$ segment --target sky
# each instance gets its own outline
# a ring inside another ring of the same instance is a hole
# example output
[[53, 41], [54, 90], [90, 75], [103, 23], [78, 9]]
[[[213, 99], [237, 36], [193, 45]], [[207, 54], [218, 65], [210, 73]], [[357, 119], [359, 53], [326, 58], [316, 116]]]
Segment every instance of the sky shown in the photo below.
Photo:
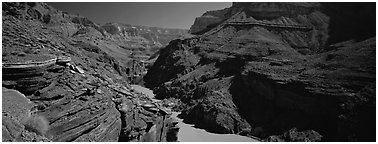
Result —
[[73, 14], [78, 14], [88, 18], [96, 23], [100, 24], [104, 24], [108, 22], [119, 22], [127, 24], [149, 26], [168, 28], [172, 28], [189, 29], [194, 22], [195, 18], [201, 16], [205, 12], [211, 10], [217, 10], [232, 6], [231, 2], [52, 2], [47, 3], [59, 10], [67, 12]]

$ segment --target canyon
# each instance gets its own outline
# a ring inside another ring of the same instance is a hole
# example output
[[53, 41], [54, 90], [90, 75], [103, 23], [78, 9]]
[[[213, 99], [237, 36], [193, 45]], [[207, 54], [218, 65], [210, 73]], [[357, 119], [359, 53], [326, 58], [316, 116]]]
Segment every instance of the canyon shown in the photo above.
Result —
[[[174, 40], [165, 48], [161, 50], [160, 56], [148, 71], [145, 77], [145, 86], [154, 90], [157, 98], [175, 101], [180, 104], [177, 108], [185, 122], [215, 133], [230, 134], [235, 134], [258, 137], [264, 141], [375, 141], [375, 66], [376, 57], [375, 45], [376, 41], [374, 32], [370, 32], [366, 29], [374, 30], [375, 26], [365, 27], [364, 23], [354, 22], [364, 16], [363, 21], [373, 24], [374, 16], [369, 16], [368, 11], [374, 11], [375, 7], [369, 4], [352, 6], [347, 4], [325, 3], [234, 3], [231, 7], [220, 10], [208, 11], [195, 20], [194, 24], [189, 31], [196, 36], [182, 40]], [[353, 9], [354, 13], [339, 14], [346, 9]], [[356, 35], [356, 31], [365, 31], [364, 35]], [[340, 23], [349, 23], [346, 26]]]
[[113, 34], [109, 27], [100, 26], [86, 18], [57, 10], [45, 3], [3, 3], [3, 41], [2, 45], [3, 105], [3, 141], [98, 141], [167, 141], [173, 137], [168, 134], [175, 130], [172, 120], [159, 106], [143, 95], [134, 92], [130, 85], [136, 77], [144, 73], [149, 62], [153, 64], [153, 60], [149, 60], [149, 55], [158, 55], [158, 49], [164, 46], [169, 39], [178, 38], [187, 30], [180, 30], [144, 27], [134, 31], [129, 30], [132, 26], [122, 24], [123, 32]]
[[[177, 133], [177, 141], [180, 142], [257, 142], [260, 140], [256, 138], [249, 138], [249, 137], [232, 134], [218, 134], [209, 132], [203, 129], [196, 128], [193, 124], [187, 124], [183, 122], [183, 119], [179, 118], [180, 112], [172, 112], [172, 113], [171, 117], [178, 123], [176, 124], [179, 128], [179, 130]], [[134, 90], [144, 94], [148, 96], [154, 101], [161, 101], [157, 99], [155, 99], [155, 94], [154, 96], [153, 91], [147, 88], [143, 87], [139, 85], [131, 85], [134, 89]]]
[[220, 10], [208, 11], [194, 20], [190, 30], [150, 27], [110, 22], [103, 25], [97, 24], [85, 17], [60, 11], [45, 3], [13, 3], [7, 2], [3, 4], [2, 71], [2, 110], [3, 142], [30, 142], [34, 141], [53, 142], [116, 142], [137, 141], [148, 142], [195, 141], [375, 141], [376, 109], [375, 101], [376, 89], [376, 54], [375, 23], [375, 3], [259, 3], [233, 3], [231, 7]]

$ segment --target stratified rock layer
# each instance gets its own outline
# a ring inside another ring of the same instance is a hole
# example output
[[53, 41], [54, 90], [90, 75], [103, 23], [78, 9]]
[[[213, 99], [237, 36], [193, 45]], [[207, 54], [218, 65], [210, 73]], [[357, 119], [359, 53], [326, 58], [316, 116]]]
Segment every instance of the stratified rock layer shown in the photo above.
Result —
[[[172, 41], [166, 48], [162, 49], [160, 55], [145, 77], [146, 86], [153, 88], [158, 98], [173, 98], [180, 99], [183, 120], [210, 131], [221, 133], [235, 133], [255, 136], [265, 139], [272, 135], [278, 135], [288, 132], [287, 137], [283, 136], [278, 140], [292, 141], [375, 141], [375, 128], [370, 126], [375, 125], [375, 53], [376, 39], [372, 38], [356, 42], [351, 41], [327, 46], [329, 25], [333, 25], [334, 21], [329, 21], [329, 16], [320, 10], [323, 6], [316, 3], [256, 3], [236, 3], [230, 8], [219, 11], [229, 11], [230, 16], [223, 16], [224, 20], [213, 27], [203, 31], [202, 35], [190, 39]], [[292, 8], [295, 12], [288, 11]]]
[[[3, 41], [2, 46], [3, 96], [3, 141], [98, 141], [116, 142], [121, 141], [166, 141], [168, 132], [172, 124], [168, 114], [161, 111], [161, 106], [145, 108], [140, 103], [151, 103], [150, 99], [140, 94], [133, 92], [128, 82], [128, 75], [137, 75], [145, 71], [144, 66], [139, 60], [122, 62], [116, 58], [128, 56], [114, 49], [118, 55], [113, 55], [109, 51], [116, 43], [108, 42], [97, 45], [90, 39], [84, 39], [91, 36], [106, 39], [106, 33], [96, 24], [85, 18], [76, 18], [69, 14], [58, 11], [44, 3], [3, 3]], [[32, 117], [40, 117], [35, 122], [26, 123]], [[80, 29], [88, 29], [84, 35]], [[132, 101], [126, 105], [125, 101]], [[124, 109], [128, 107], [133, 109]], [[144, 126], [153, 126], [153, 128]]]

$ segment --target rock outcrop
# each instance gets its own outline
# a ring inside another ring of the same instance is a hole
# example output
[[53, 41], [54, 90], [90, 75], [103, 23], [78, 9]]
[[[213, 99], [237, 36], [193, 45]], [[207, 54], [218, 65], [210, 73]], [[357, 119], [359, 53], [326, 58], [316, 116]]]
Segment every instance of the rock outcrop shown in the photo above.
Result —
[[[325, 45], [329, 36], [328, 33], [329, 16], [325, 15], [321, 10], [318, 3], [233, 3], [232, 7], [217, 11], [212, 11], [205, 13], [207, 17], [219, 17], [217, 23], [213, 23], [203, 22], [208, 25], [202, 25], [197, 22], [194, 23], [193, 28], [199, 27], [203, 27], [205, 28], [196, 30], [197, 32], [190, 31], [191, 33], [208, 35], [212, 33], [218, 33], [217, 36], [220, 37], [230, 34], [227, 28], [231, 25], [237, 29], [243, 28], [260, 27], [278, 32], [281, 38], [288, 44], [299, 51], [300, 53], [305, 54], [322, 51], [322, 49]], [[220, 33], [217, 31], [223, 31]]]
[[219, 24], [222, 20], [221, 18], [209, 15], [203, 15], [205, 16], [197, 17], [194, 23], [191, 27], [189, 32], [193, 34], [200, 33], [204, 31], [206, 31], [212, 28], [213, 25]]
[[[72, 15], [58, 11], [44, 3], [3, 3], [3, 41], [2, 46], [3, 96], [3, 141], [111, 141], [164, 141], [168, 139], [166, 134], [173, 128], [172, 123], [167, 113], [160, 111], [161, 106], [146, 108], [139, 104], [151, 102], [149, 98], [134, 92], [129, 85], [126, 72], [128, 67], [118, 60], [117, 56], [121, 57], [123, 53], [113, 56], [108, 49], [117, 44], [112, 42], [102, 43], [103, 47], [95, 44], [92, 40], [83, 38], [89, 36], [102, 37], [102, 33], [95, 29], [96, 25], [87, 19], [77, 19], [72, 23]], [[78, 31], [78, 27], [87, 29], [93, 35], [72, 35]], [[43, 19], [47, 15], [51, 16], [49, 20]]]
[[[264, 3], [256, 2], [252, 3], [238, 2], [234, 2], [231, 7], [220, 10], [208, 11], [196, 19], [189, 32], [193, 34], [202, 34], [214, 28], [237, 13], [242, 11], [247, 15], [242, 17], [252, 17], [257, 20], [274, 20], [274, 23], [284, 24], [289, 23], [296, 23], [314, 27], [320, 32], [319, 36], [324, 37], [321, 39], [329, 44], [340, 42], [352, 39], [364, 40], [375, 36], [374, 30], [375, 28], [375, 15], [371, 11], [375, 11], [375, 7], [371, 2], [370, 4], [356, 3], [296, 3], [286, 2]], [[283, 19], [279, 17], [285, 17]]]
[[160, 55], [145, 77], [146, 86], [153, 89], [159, 99], [174, 98], [178, 99], [184, 120], [210, 131], [221, 133], [234, 133], [250, 136], [256, 136], [263, 139], [273, 135], [271, 141], [375, 141], [375, 128], [370, 126], [375, 124], [375, 42], [375, 38], [370, 38], [362, 41], [348, 42], [328, 45], [328, 31], [332, 31], [328, 26], [333, 24], [328, 14], [323, 12], [324, 5], [316, 3], [235, 3], [231, 8], [222, 10], [222, 16], [223, 21], [203, 31], [202, 35], [182, 40], [173, 40], [166, 48], [162, 49]]
[[307, 15], [315, 11], [319, 5], [318, 3], [291, 3], [287, 2], [279, 3], [259, 3], [261, 2], [252, 3], [234, 2], [232, 7], [220, 10], [208, 11], [201, 16], [196, 19], [194, 23], [190, 29], [190, 32], [194, 34], [201, 34], [215, 27], [236, 14], [242, 11], [246, 13], [246, 17], [252, 17], [258, 20], [267, 20], [278, 19], [279, 17], [294, 18], [300, 15]]
[[[126, 78], [135, 77], [134, 75], [127, 74], [127, 69], [132, 70], [129, 73], [139, 72], [139, 69], [146, 69], [144, 68], [138, 68], [134, 70], [131, 64], [136, 62], [129, 62], [135, 60], [140, 65], [149, 59], [148, 63], [153, 63], [155, 59], [149, 60], [150, 56], [159, 54], [159, 49], [169, 43], [170, 40], [181, 38], [190, 37], [186, 30], [180, 29], [170, 29], [153, 27], [139, 26], [134, 26], [126, 24], [110, 23], [100, 26], [87, 18], [77, 15], [75, 15], [60, 11], [44, 3], [5, 3], [3, 12], [7, 15], [10, 15], [18, 19], [38, 21], [41, 23], [34, 26], [43, 28], [72, 40], [72, 44], [84, 47], [89, 51], [95, 51], [98, 53], [105, 53], [112, 56], [114, 58], [103, 58], [101, 60], [108, 59], [121, 75]], [[132, 78], [130, 82], [139, 81], [140, 78]], [[141, 73], [137, 73], [137, 75], [144, 75]], [[35, 42], [32, 38], [30, 42]], [[47, 39], [41, 39], [42, 41]], [[30, 53], [34, 53], [31, 50]]]
[[11, 90], [4, 88], [2, 88], [2, 118], [3, 122], [2, 127], [2, 133], [3, 141], [12, 141], [19, 137], [24, 128], [21, 122], [26, 120], [26, 119], [30, 114], [30, 109], [32, 106], [30, 103], [29, 99], [28, 99], [22, 94], [17, 91]]

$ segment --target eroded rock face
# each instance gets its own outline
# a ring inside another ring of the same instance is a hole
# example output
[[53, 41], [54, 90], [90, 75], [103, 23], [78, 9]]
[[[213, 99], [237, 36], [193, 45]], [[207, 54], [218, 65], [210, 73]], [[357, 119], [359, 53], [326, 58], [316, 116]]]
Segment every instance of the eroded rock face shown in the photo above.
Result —
[[[108, 47], [97, 46], [89, 39], [78, 39], [79, 35], [73, 36], [69, 33], [75, 30], [72, 26], [84, 27], [94, 32], [94, 25], [87, 19], [78, 19], [74, 25], [69, 14], [59, 12], [44, 3], [27, 4], [26, 10], [31, 12], [26, 13], [19, 9], [26, 4], [12, 3], [6, 3], [3, 18], [3, 83], [3, 108], [3, 141], [111, 141], [115, 142], [124, 140], [123, 136], [131, 134], [129, 141], [142, 141], [147, 134], [153, 134], [153, 138], [145, 138], [146, 141], [165, 141], [167, 133], [171, 126], [171, 122], [166, 113], [160, 113], [160, 107], [145, 109], [140, 103], [152, 102], [150, 99], [132, 91], [127, 79], [126, 66], [117, 60], [117, 57], [108, 53], [109, 47], [116, 44], [108, 42]], [[23, 122], [31, 116], [41, 116], [43, 128], [34, 128]], [[47, 25], [36, 13], [37, 9], [43, 15], [50, 12], [51, 19]], [[138, 62], [130, 64], [133, 69], [130, 73], [134, 71], [142, 72]], [[6, 89], [13, 89], [23, 93], [25, 97], [11, 93]], [[134, 109], [127, 109], [124, 101], [131, 101], [127, 106]], [[144, 127], [150, 124], [155, 126], [153, 130], [149, 127]], [[91, 34], [101, 37], [101, 32]], [[60, 20], [59, 26], [55, 25]], [[67, 28], [72, 31], [65, 31]]]
[[126, 97], [122, 97], [116, 96], [115, 101], [118, 105], [118, 109], [120, 110], [122, 122], [122, 128], [119, 141], [169, 141], [167, 133], [174, 127], [173, 122], [168, 113], [164, 113], [166, 112], [161, 110], [164, 108], [158, 102], [154, 102], [145, 95], [141, 97], [136, 97], [127, 92]]
[[127, 39], [132, 39], [130, 38], [137, 37], [144, 38], [144, 43], [145, 43], [151, 47], [160, 47], [164, 46], [168, 44], [170, 40], [177, 39], [175, 38], [187, 37], [187, 30], [177, 29], [171, 29], [154, 27], [140, 26], [135, 26], [127, 24], [115, 23], [107, 23], [102, 26], [101, 27], [106, 30], [109, 34], [111, 34], [115, 36], [120, 36]]
[[[160, 56], [145, 76], [146, 86], [153, 88], [158, 98], [176, 98], [182, 101], [183, 119], [207, 130], [222, 133], [236, 133], [264, 138], [285, 133], [291, 129], [297, 128], [299, 137], [282, 138], [286, 141], [296, 140], [323, 141], [374, 141], [375, 129], [366, 125], [374, 125], [375, 118], [375, 37], [363, 41], [342, 43], [326, 46], [328, 26], [333, 21], [328, 21], [330, 17], [316, 9], [319, 5], [307, 4], [300, 5], [298, 14], [286, 12], [283, 17], [277, 17], [278, 11], [291, 9], [293, 4], [273, 5], [260, 3], [252, 6], [268, 7], [272, 13], [256, 18], [249, 14], [248, 9], [243, 8], [215, 27], [196, 37], [182, 40], [173, 41], [165, 48], [161, 52]], [[308, 139], [301, 137], [309, 132]], [[313, 30], [303, 31], [307, 27], [311, 27]]]
[[[201, 32], [196, 34], [213, 35], [218, 41], [227, 41], [225, 38], [231, 35], [243, 35], [243, 33], [231, 33], [243, 29], [258, 27], [262, 27], [270, 31], [274, 31], [273, 35], [279, 34], [275, 37], [263, 31], [257, 32], [259, 29], [255, 29], [256, 33], [261, 33], [260, 37], [255, 35], [254, 39], [267, 40], [265, 39], [277, 40], [278, 37], [283, 39], [283, 41], [303, 54], [308, 54], [321, 51], [327, 41], [328, 33], [329, 17], [323, 13], [321, 11], [316, 3], [303, 4], [289, 3], [234, 3], [232, 7], [218, 11], [223, 13], [222, 18], [218, 23], [206, 26], [197, 26], [196, 23], [191, 27], [209, 27], [201, 30], [196, 30]], [[234, 39], [233, 43], [241, 43], [245, 38]], [[211, 16], [211, 13], [207, 14]]]
[[[107, 61], [124, 77], [129, 78], [131, 82], [138, 81], [135, 75], [143, 75], [143, 73], [139, 73], [140, 70], [145, 68], [139, 68], [133, 69], [132, 65], [128, 64], [133, 60], [136, 60], [138, 64], [148, 60], [148, 63], [153, 63], [155, 59], [150, 59], [148, 58], [154, 54], [158, 55], [159, 49], [169, 43], [171, 40], [179, 38], [188, 37], [187, 30], [177, 29], [168, 29], [153, 27], [137, 26], [133, 26], [126, 24], [111, 23], [101, 26], [84, 17], [67, 13], [57, 10], [45, 3], [4, 3], [4, 13], [20, 20], [29, 20], [38, 21], [41, 23], [28, 23], [32, 24], [36, 27], [47, 29], [49, 30], [45, 32], [53, 32], [66, 38], [70, 38], [72, 40], [72, 45], [83, 47], [89, 52], [106, 53], [105, 55], [111, 55], [113, 59], [107, 57], [99, 58], [100, 60]], [[40, 39], [29, 39], [31, 45], [24, 45], [28, 47], [42, 47], [42, 45], [32, 45], [39, 41], [44, 42], [43, 46], [47, 47], [51, 46], [47, 39], [39, 36]], [[36, 49], [32, 49], [25, 53], [29, 55], [35, 53], [34, 61], [38, 56], [37, 52], [40, 48]], [[126, 74], [128, 69], [132, 73], [139, 72], [136, 74], [131, 75]], [[6, 26], [9, 28], [13, 28], [18, 26]], [[29, 35], [34, 35], [34, 33], [26, 33]], [[19, 47], [24, 47], [21, 42]], [[7, 40], [12, 37], [8, 37], [4, 40]], [[10, 23], [4, 23], [6, 24], [13, 25]], [[24, 24], [16, 24], [20, 26]], [[20, 34], [16, 32], [15, 35]]]
[[[90, 92], [87, 90], [95, 88], [85, 83], [93, 83], [95, 78], [79, 74], [80, 73], [72, 74], [67, 70], [63, 76], [59, 78], [57, 85], [49, 90], [41, 92], [29, 98], [32, 99], [37, 103], [37, 113], [46, 117], [50, 123], [50, 127], [47, 132], [47, 136], [54, 141], [118, 141], [118, 136], [120, 131], [121, 125], [120, 115], [114, 104], [111, 100], [111, 93], [105, 93], [100, 94], [96, 92]], [[100, 90], [102, 83], [98, 83], [97, 83]]]
[[[290, 18], [294, 18], [300, 15], [302, 15], [302, 20], [307, 18], [303, 18], [303, 16], [307, 15], [318, 10], [319, 4], [317, 3], [286, 3], [288, 2], [280, 3], [275, 2], [273, 3], [262, 3], [258, 2], [252, 3], [238, 2], [234, 2], [230, 8], [226, 8], [221, 10], [208, 11], [201, 16], [196, 19], [190, 30], [190, 33], [197, 34], [201, 34], [215, 27], [220, 24], [224, 21], [232, 17], [236, 14], [240, 12], [245, 12], [246, 16], [243, 17], [252, 17], [257, 20], [269, 20], [278, 19], [281, 17]], [[295, 21], [301, 23], [303, 22]]]
[[[202, 34], [210, 30], [233, 16], [239, 12], [245, 12], [246, 18], [251, 17], [257, 20], [273, 20], [274, 23], [285, 24], [300, 24], [315, 27], [318, 37], [329, 44], [345, 41], [351, 39], [355, 39], [362, 40], [374, 37], [375, 33], [370, 31], [375, 28], [374, 14], [368, 11], [374, 11], [375, 7], [373, 3], [296, 3], [284, 2], [282, 3], [278, 2], [264, 3], [256, 2], [252, 3], [240, 2], [234, 2], [230, 8], [220, 10], [208, 11], [196, 19], [189, 32], [193, 34]], [[324, 43], [319, 45], [324, 46]]]
[[204, 16], [198, 17], [195, 20], [194, 24], [192, 25], [190, 29], [190, 33], [194, 34], [196, 33], [200, 33], [205, 30], [209, 30], [208, 29], [207, 27], [212, 25], [217, 24], [222, 21], [222, 18], [217, 17], [209, 15]]
[[231, 100], [230, 96], [224, 96], [224, 94], [219, 91], [214, 91], [213, 94], [206, 94], [206, 97], [200, 102], [192, 108], [185, 111], [183, 115], [185, 118], [184, 122], [196, 124], [196, 126], [202, 127], [210, 131], [210, 132], [227, 134], [230, 133], [240, 133], [246, 130], [250, 130], [251, 126], [240, 116], [236, 110], [236, 107]]

